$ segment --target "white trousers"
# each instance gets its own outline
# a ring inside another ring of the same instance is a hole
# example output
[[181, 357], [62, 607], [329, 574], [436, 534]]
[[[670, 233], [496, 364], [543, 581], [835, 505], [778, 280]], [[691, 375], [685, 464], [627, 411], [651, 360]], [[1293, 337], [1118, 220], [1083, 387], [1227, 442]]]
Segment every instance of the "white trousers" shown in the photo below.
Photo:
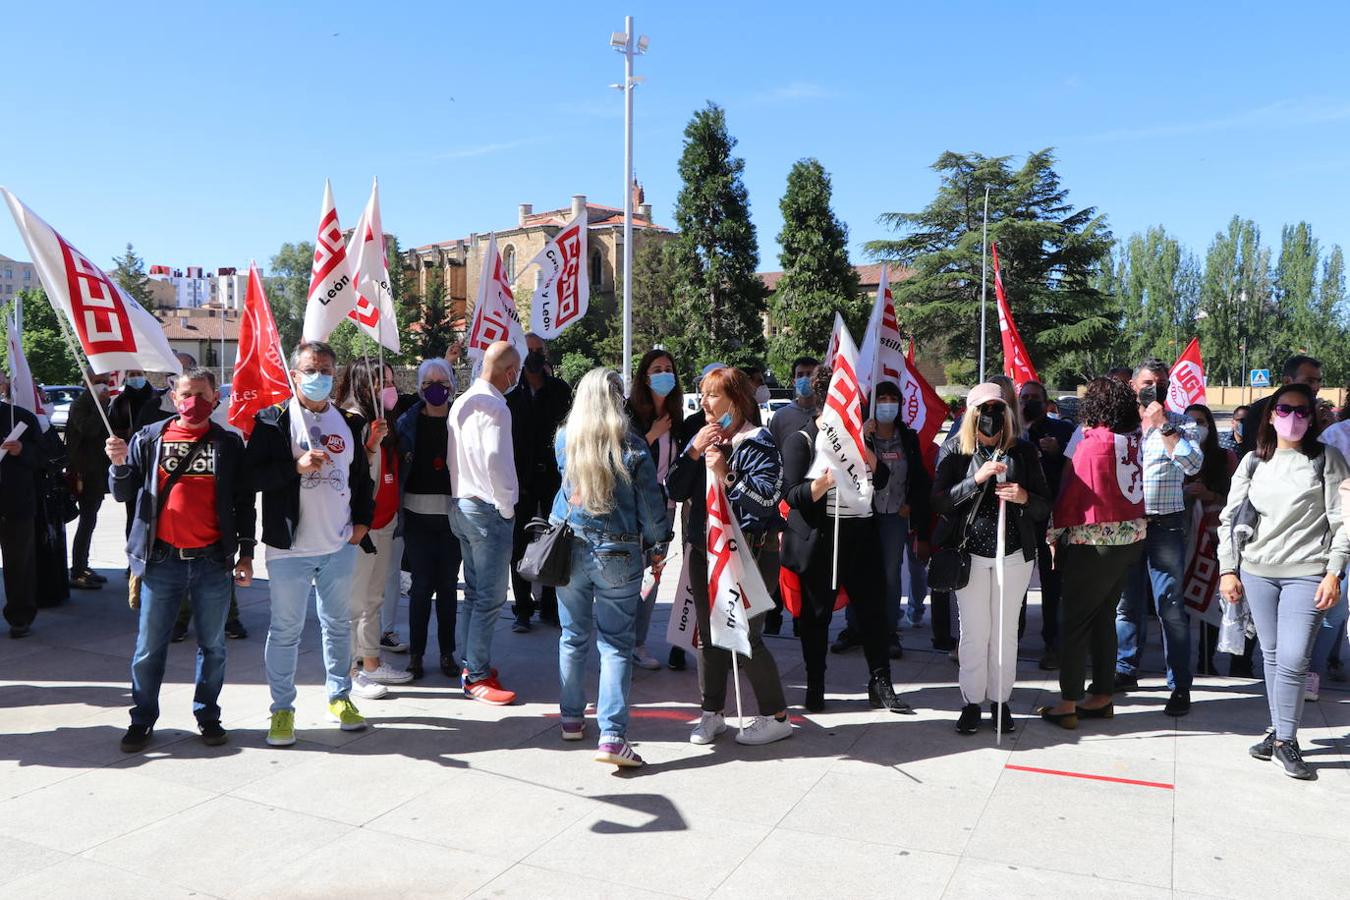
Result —
[[965, 703], [981, 704], [989, 700], [1006, 702], [1011, 695], [1016, 675], [1018, 619], [1022, 598], [1030, 582], [1034, 563], [1024, 559], [1020, 549], [1005, 557], [1002, 608], [1004, 618], [1002, 667], [999, 666], [999, 592], [994, 559], [973, 554], [969, 583], [956, 592], [960, 621], [959, 660], [959, 684]]
[[389, 566], [398, 567], [399, 562], [393, 558], [394, 532], [398, 523], [396, 518], [381, 528], [368, 532], [377, 552], [372, 555], [357, 547], [351, 595], [351, 644], [354, 657], [378, 658], [380, 654], [381, 618]]

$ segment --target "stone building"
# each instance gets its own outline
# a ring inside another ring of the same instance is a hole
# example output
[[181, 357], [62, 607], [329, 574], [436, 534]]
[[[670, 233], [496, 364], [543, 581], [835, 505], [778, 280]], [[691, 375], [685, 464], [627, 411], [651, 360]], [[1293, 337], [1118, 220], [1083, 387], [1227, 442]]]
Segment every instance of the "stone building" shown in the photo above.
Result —
[[[527, 264], [556, 233], [584, 209], [588, 220], [588, 269], [592, 302], [599, 304], [612, 300], [622, 281], [623, 209], [589, 203], [584, 195], [573, 195], [570, 206], [535, 212], [532, 204], [520, 203], [515, 226], [495, 230], [499, 252], [513, 285], [523, 319], [528, 321], [528, 299], [534, 288], [537, 269]], [[453, 328], [462, 331], [471, 314], [490, 234], [484, 230], [462, 238], [415, 247], [402, 254], [409, 287], [423, 298], [438, 279], [448, 301]], [[634, 253], [643, 240], [669, 240], [674, 233], [652, 221], [652, 210], [639, 183], [633, 182]]]

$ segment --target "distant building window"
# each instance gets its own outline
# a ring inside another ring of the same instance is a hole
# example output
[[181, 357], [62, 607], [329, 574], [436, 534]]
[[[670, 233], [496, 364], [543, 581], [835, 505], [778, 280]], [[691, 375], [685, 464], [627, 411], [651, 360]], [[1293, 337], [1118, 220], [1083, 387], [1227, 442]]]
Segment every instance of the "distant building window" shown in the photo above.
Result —
[[32, 275], [32, 270], [24, 270], [23, 275], [23, 280], [30, 283]]
[[516, 253], [513, 246], [507, 246], [503, 253], [503, 262], [506, 275], [508, 282], [514, 283], [516, 278]]
[[13, 270], [10, 268], [6, 268], [4, 271], [4, 276], [7, 280], [13, 278]]
[[602, 279], [602, 254], [598, 249], [593, 251], [590, 256], [590, 283], [592, 287], [600, 287]]

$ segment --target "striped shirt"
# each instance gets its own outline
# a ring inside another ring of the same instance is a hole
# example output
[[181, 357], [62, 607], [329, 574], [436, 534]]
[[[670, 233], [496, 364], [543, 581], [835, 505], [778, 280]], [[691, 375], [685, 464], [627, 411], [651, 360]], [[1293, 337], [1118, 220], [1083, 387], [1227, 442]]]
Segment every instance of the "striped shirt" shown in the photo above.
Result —
[[1145, 511], [1148, 516], [1165, 515], [1182, 512], [1186, 506], [1183, 490], [1185, 477], [1199, 473], [1203, 459], [1194, 421], [1187, 416], [1169, 411], [1166, 415], [1167, 420], [1181, 432], [1176, 444], [1170, 452], [1166, 448], [1164, 437], [1158, 428], [1147, 428], [1142, 431], [1142, 462], [1143, 468]]

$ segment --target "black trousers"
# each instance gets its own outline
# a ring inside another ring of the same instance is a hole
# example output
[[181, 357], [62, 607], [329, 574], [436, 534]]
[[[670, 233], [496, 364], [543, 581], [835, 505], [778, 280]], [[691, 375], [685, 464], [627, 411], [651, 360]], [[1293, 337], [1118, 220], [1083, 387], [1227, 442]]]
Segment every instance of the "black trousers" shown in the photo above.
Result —
[[952, 608], [953, 592], [933, 590], [930, 593], [931, 610], [930, 623], [932, 630], [932, 643], [935, 649], [946, 651], [955, 647], [957, 643], [953, 634], [952, 615]]
[[1113, 693], [1117, 651], [1116, 608], [1129, 568], [1139, 562], [1143, 549], [1143, 542], [1120, 546], [1080, 545], [1061, 545], [1058, 552], [1068, 598], [1063, 608], [1064, 637], [1060, 655], [1059, 682], [1063, 699], [1076, 701], [1084, 698], [1084, 684], [1090, 656], [1092, 680], [1086, 691], [1095, 695], [1108, 696]]
[[[881, 670], [890, 676], [889, 639], [884, 600], [885, 584], [879, 530], [874, 517], [859, 519], [842, 519], [839, 524], [838, 579], [855, 608], [862, 631], [860, 636], [870, 672]], [[808, 681], [823, 679], [826, 666], [828, 636], [836, 592], [832, 583], [834, 524], [832, 519], [819, 536], [806, 572], [800, 574], [802, 608], [798, 623], [798, 630]]]
[[457, 617], [457, 597], [458, 575], [462, 560], [461, 545], [451, 530], [448, 515], [426, 515], [405, 511], [404, 516], [405, 557], [411, 578], [409, 615], [410, 655], [420, 657], [426, 652], [430, 619], [434, 601], [437, 623], [438, 648], [441, 656], [452, 656], [455, 649], [455, 628]]
[[3, 567], [3, 581], [5, 592], [4, 619], [12, 626], [22, 627], [30, 625], [36, 617], [37, 608], [36, 595], [36, 537], [34, 516], [21, 517], [0, 517], [0, 563]]
[[78, 498], [79, 518], [71, 549], [71, 560], [70, 569], [72, 574], [78, 574], [88, 569], [90, 547], [98, 516], [106, 492], [98, 486], [91, 486], [86, 479]]
[[510, 573], [514, 600], [513, 612], [518, 621], [527, 622], [537, 610], [541, 618], [554, 622], [558, 621], [557, 593], [555, 588], [543, 587], [537, 607], [533, 597], [533, 584], [516, 572], [516, 563], [520, 561], [529, 543], [529, 536], [525, 529], [531, 519], [538, 517], [548, 517], [554, 496], [542, 497], [523, 493], [515, 508], [513, 542]]

